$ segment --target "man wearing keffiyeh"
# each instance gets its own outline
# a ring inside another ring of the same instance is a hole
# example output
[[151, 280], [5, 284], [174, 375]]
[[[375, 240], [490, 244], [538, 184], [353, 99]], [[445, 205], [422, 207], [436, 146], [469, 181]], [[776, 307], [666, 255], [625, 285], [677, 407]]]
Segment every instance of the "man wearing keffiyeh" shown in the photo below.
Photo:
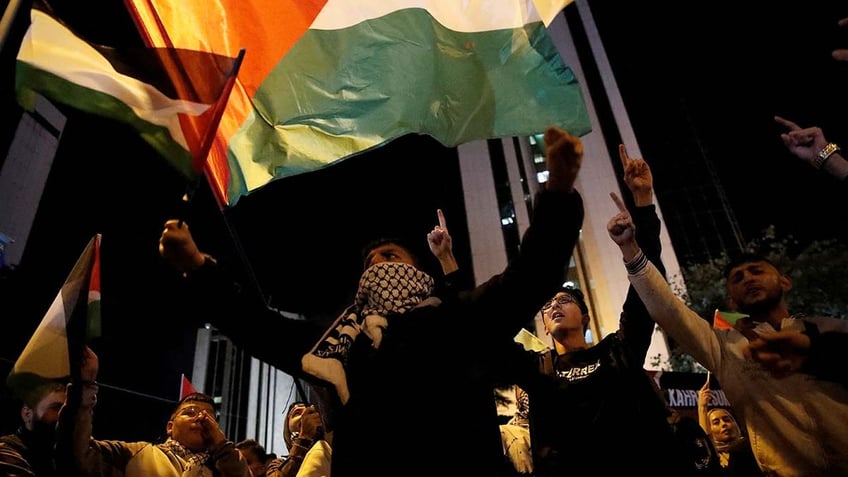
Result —
[[[318, 343], [302, 359], [303, 368], [307, 373], [333, 385], [341, 403], [345, 404], [350, 396], [344, 369], [350, 348], [360, 332], [365, 333], [376, 350], [380, 347], [383, 332], [388, 326], [390, 317], [399, 315], [428, 302], [435, 289], [435, 280], [425, 272], [419, 269], [418, 259], [403, 243], [403, 239], [384, 237], [367, 244], [364, 250], [366, 268], [360, 279], [354, 303], [344, 310]], [[452, 246], [443, 211], [438, 209], [439, 224], [427, 236], [430, 251], [438, 258], [444, 275], [449, 275], [457, 270], [458, 266], [451, 251]]]
[[[312, 321], [287, 318], [266, 304], [251, 302], [226, 276], [215, 260], [199, 251], [184, 222], [169, 219], [160, 239], [160, 253], [197, 288], [198, 306], [211, 305], [210, 322], [251, 355], [299, 378], [332, 384], [338, 411], [331, 414], [322, 409], [322, 416], [332, 415], [333, 442], [332, 477], [394, 477], [398, 475], [481, 476], [503, 476], [503, 451], [494, 397], [500, 356], [492, 352], [498, 342], [511, 343], [517, 331], [534, 317], [538, 309], [562, 284], [582, 226], [583, 200], [574, 187], [584, 152], [579, 138], [552, 126], [545, 133], [548, 179], [534, 201], [533, 216], [518, 252], [503, 272], [470, 290], [459, 290], [454, 286], [456, 267], [441, 265], [447, 275], [436, 280], [422, 273], [410, 248], [390, 240], [368, 249], [358, 298], [328, 331]], [[444, 407], [433, 403], [449, 400], [459, 426], [455, 438], [445, 440]], [[440, 235], [437, 228], [427, 238], [443, 244], [448, 234]], [[434, 459], [433, 443], [439, 443], [439, 454], [450, 457]]]
[[80, 382], [69, 384], [67, 401], [60, 414], [56, 452], [60, 475], [79, 475], [87, 477], [253, 477], [246, 460], [235, 448], [234, 443], [226, 438], [216, 421], [214, 402], [211, 396], [201, 393], [192, 393], [181, 399], [166, 424], [167, 439], [164, 443], [132, 442], [93, 439], [91, 435], [94, 408], [96, 404], [98, 386], [96, 382], [98, 363], [97, 355], [87, 347], [84, 355]]

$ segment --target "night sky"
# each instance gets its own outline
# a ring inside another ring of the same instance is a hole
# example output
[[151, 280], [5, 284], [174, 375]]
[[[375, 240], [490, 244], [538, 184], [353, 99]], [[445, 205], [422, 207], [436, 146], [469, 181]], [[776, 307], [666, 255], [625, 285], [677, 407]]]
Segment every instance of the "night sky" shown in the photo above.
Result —
[[591, 1], [591, 7], [644, 157], [661, 176], [665, 166], [651, 161], [653, 157], [674, 157], [669, 134], [689, 134], [712, 166], [729, 199], [747, 241], [772, 224], [777, 231], [806, 241], [844, 236], [848, 228], [843, 220], [820, 220], [818, 212], [842, 209], [843, 187], [789, 154], [778, 137], [784, 128], [773, 121], [773, 115], [781, 115], [805, 127], [820, 126], [829, 140], [842, 144], [848, 143], [845, 111], [848, 106], [848, 63], [839, 63], [829, 56], [833, 48], [848, 48], [848, 27], [839, 28], [836, 21], [848, 15], [848, 5], [816, 0], [788, 8], [766, 8], [714, 2], [686, 2], [668, 3]]

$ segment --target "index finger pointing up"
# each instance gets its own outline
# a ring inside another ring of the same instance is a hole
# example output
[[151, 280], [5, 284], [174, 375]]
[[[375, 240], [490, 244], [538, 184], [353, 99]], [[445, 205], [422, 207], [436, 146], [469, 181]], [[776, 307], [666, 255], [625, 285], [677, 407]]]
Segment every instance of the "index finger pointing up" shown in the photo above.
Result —
[[619, 151], [620, 159], [622, 163], [625, 167], [629, 158], [626, 147], [624, 144], [620, 144], [619, 147]]
[[439, 225], [441, 228], [446, 230], [446, 222], [442, 209], [437, 209], [437, 213], [439, 222]]
[[625, 212], [627, 211], [626, 206], [620, 197], [614, 192], [610, 192], [610, 196], [615, 204], [616, 204], [620, 212]]
[[774, 116], [775, 121], [788, 129], [793, 131], [802, 129], [799, 125], [792, 121], [786, 119], [779, 116]]

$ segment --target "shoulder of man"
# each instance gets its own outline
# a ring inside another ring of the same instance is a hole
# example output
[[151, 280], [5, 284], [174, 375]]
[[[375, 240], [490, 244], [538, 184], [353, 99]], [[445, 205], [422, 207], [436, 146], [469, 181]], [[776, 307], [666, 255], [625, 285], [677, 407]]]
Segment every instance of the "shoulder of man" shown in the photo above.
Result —
[[0, 475], [34, 475], [30, 464], [23, 455], [27, 448], [18, 435], [11, 434], [9, 435], [0, 436]]
[[20, 437], [16, 434], [10, 434], [6, 435], [0, 436], [0, 449], [9, 448], [18, 449], [26, 447]]

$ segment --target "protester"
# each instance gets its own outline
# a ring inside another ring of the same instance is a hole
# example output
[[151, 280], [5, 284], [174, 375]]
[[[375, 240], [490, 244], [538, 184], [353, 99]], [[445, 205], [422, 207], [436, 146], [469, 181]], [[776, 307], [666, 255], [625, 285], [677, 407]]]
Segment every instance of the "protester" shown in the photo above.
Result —
[[284, 422], [283, 436], [289, 453], [286, 457], [276, 459], [269, 463], [266, 477], [325, 477], [331, 475], [332, 437], [325, 434], [319, 412], [314, 405], [308, 405], [303, 402], [292, 402], [289, 407]]
[[[590, 316], [586, 298], [581, 289], [565, 286], [540, 307], [545, 330], [553, 339], [554, 349], [540, 353], [525, 350], [517, 360], [523, 364], [516, 377], [518, 385], [529, 394], [531, 448], [534, 454], [534, 474], [539, 477], [567, 475], [578, 467], [577, 459], [598, 475], [619, 475], [625, 473], [652, 475], [685, 475], [690, 470], [668, 419], [668, 408], [643, 367], [653, 334], [655, 325], [635, 291], [630, 288], [621, 312], [619, 329], [592, 346], [586, 339]], [[646, 161], [630, 157], [624, 145], [620, 145], [619, 150], [625, 181], [633, 198], [633, 215], [641, 226], [638, 230], [647, 254], [661, 266], [660, 221], [653, 203], [653, 177]], [[625, 449], [632, 455], [645, 457], [634, 459], [609, 458], [609, 449]], [[626, 210], [624, 203], [615, 193], [611, 195], [622, 210]]]
[[624, 213], [613, 217], [608, 224], [609, 236], [619, 245], [631, 283], [639, 293], [652, 316], [665, 332], [718, 379], [732, 407], [741, 418], [761, 470], [767, 475], [794, 476], [848, 475], [848, 392], [843, 384], [819, 379], [801, 370], [778, 378], [758, 363], [747, 358], [749, 343], [776, 332], [793, 330], [810, 333], [848, 332], [848, 321], [824, 317], [794, 316], [789, 312], [786, 296], [792, 288], [792, 281], [765, 257], [746, 253], [731, 261], [725, 269], [727, 301], [731, 310], [749, 315], [739, 320], [732, 329], [715, 329], [675, 295], [663, 276], [641, 251], [633, 234], [634, 222]]
[[47, 382], [37, 386], [23, 396], [20, 412], [21, 424], [14, 434], [0, 436], [0, 476], [21, 476], [44, 477], [60, 476], [56, 469], [54, 460], [55, 430], [60, 410], [66, 399], [66, 382]]
[[683, 459], [691, 464], [687, 474], [696, 477], [722, 477], [723, 472], [718, 455], [711, 438], [699, 424], [696, 419], [688, 415], [684, 415], [676, 410], [671, 410], [669, 422], [674, 430], [675, 437], [682, 450]]
[[[563, 282], [583, 219], [582, 198], [573, 187], [584, 155], [580, 139], [554, 126], [545, 130], [546, 156], [549, 179], [535, 201], [532, 223], [524, 235], [519, 255], [508, 264], [505, 271], [472, 290], [459, 292], [451, 288], [433, 290], [434, 279], [420, 270], [410, 249], [389, 241], [367, 251], [361, 284], [353, 311], [331, 327], [328, 334], [316, 334], [309, 321], [287, 319], [265, 305], [223, 299], [232, 282], [213, 278], [222, 269], [198, 250], [185, 224], [169, 220], [160, 240], [160, 253], [205, 290], [199, 297], [215, 304], [208, 319], [250, 354], [290, 374], [315, 380], [316, 375], [303, 368], [304, 361], [316, 364], [312, 356], [342, 363], [334, 369], [343, 373], [337, 383], [344, 382], [349, 394], [336, 393], [330, 421], [333, 432], [332, 472], [335, 477], [403, 475], [413, 469], [419, 475], [499, 475], [503, 456], [494, 392], [493, 362], [498, 360], [488, 348], [488, 343], [511, 339]], [[462, 438], [445, 440], [442, 408], [432, 405], [431, 389], [450, 394], [452, 407], [461, 411]], [[369, 335], [366, 318], [373, 317], [383, 336], [378, 347]], [[442, 455], [462, 458], [433, 459], [433, 447], [437, 442]], [[396, 282], [376, 280], [381, 273], [400, 279]], [[239, 303], [234, 309], [224, 310], [225, 302]], [[399, 301], [387, 300], [396, 291]], [[396, 287], [387, 290], [381, 283]], [[315, 266], [333, 267], [319, 262]]]
[[710, 388], [710, 373], [698, 394], [698, 420], [701, 427], [710, 438], [718, 456], [723, 475], [733, 477], [759, 477], [763, 475], [756, 461], [749, 441], [746, 437], [730, 409], [723, 407], [711, 407], [713, 393]]
[[62, 475], [81, 475], [86, 477], [115, 476], [140, 477], [170, 477], [176, 475], [184, 477], [251, 477], [251, 472], [244, 458], [231, 441], [227, 439], [216, 421], [213, 398], [205, 394], [193, 393], [183, 397], [175, 408], [166, 425], [167, 440], [158, 444], [147, 442], [128, 442], [116, 440], [96, 440], [91, 437], [94, 410], [97, 400], [97, 384], [98, 358], [91, 349], [86, 349], [81, 372], [81, 382], [69, 384], [67, 401], [60, 414], [57, 443], [57, 461]]
[[263, 446], [259, 442], [254, 439], [245, 439], [235, 444], [235, 448], [241, 453], [250, 469], [251, 473], [254, 477], [265, 477], [268, 458], [268, 454]]

